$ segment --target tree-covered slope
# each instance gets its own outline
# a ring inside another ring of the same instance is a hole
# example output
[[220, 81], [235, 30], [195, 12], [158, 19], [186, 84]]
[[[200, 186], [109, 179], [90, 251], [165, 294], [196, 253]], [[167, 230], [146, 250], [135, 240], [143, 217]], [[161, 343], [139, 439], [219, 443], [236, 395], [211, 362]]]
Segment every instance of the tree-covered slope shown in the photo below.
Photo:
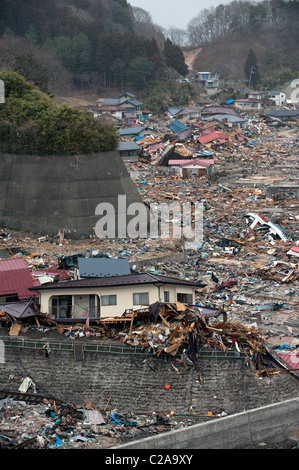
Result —
[[117, 134], [114, 128], [106, 125], [99, 119], [95, 119], [91, 113], [72, 108], [65, 105], [57, 105], [51, 97], [41, 91], [15, 72], [1, 71], [0, 78], [5, 84], [5, 103], [0, 105], [0, 152], [5, 153], [46, 155], [61, 154], [80, 154], [115, 150], [117, 146]]

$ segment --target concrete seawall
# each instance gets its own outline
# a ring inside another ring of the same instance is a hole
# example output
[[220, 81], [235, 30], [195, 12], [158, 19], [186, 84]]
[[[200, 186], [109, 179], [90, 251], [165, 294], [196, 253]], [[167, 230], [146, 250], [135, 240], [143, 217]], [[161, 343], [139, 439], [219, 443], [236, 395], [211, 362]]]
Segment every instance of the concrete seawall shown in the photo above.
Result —
[[293, 399], [265, 406], [241, 413], [216, 419], [212, 422], [198, 424], [183, 429], [170, 432], [164, 434], [135, 441], [118, 447], [118, 449], [235, 449], [238, 447], [261, 442], [281, 442], [291, 437], [296, 439], [296, 430], [299, 426], [299, 397]]

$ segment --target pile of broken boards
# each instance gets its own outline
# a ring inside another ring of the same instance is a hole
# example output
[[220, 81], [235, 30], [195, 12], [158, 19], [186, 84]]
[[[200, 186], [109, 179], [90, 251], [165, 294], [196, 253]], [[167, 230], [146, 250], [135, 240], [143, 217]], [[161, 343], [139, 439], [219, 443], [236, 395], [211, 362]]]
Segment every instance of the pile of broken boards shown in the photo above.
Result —
[[194, 418], [188, 415], [177, 416], [172, 412], [168, 414], [152, 412], [140, 414], [109, 408], [108, 401], [104, 410], [100, 411], [88, 400], [81, 406], [43, 398], [39, 402], [32, 404], [32, 394], [29, 399], [25, 393], [23, 398], [15, 399], [8, 397], [0, 399], [0, 449], [54, 449], [91, 448], [102, 449], [111, 447], [137, 437], [145, 437], [154, 433], [159, 433], [176, 429], [194, 424]]
[[[227, 322], [225, 310], [194, 306], [187, 306], [179, 302], [171, 304], [157, 302], [149, 306], [149, 314], [150, 320], [147, 324], [134, 328], [132, 323], [129, 330], [119, 332], [118, 337], [121, 341], [134, 347], [140, 347], [148, 350], [158, 357], [162, 354], [168, 354], [176, 358], [176, 362], [186, 366], [190, 365], [200, 374], [199, 359], [199, 349], [204, 348], [211, 350], [232, 351], [237, 355], [242, 354], [256, 374], [262, 377], [279, 373], [268, 360], [269, 356], [265, 340], [261, 332], [256, 331], [254, 327], [243, 325], [239, 322]], [[223, 321], [217, 319], [222, 313]], [[134, 313], [138, 320], [138, 311]], [[177, 368], [172, 364], [173, 368], [178, 372]]]

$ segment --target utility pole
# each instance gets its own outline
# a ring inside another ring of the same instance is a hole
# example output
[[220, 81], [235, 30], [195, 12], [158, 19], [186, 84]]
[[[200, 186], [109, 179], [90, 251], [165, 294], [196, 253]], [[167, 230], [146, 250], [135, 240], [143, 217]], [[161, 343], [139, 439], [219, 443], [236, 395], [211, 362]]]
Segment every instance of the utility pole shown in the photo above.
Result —
[[2, 80], [0, 80], [0, 104], [6, 103], [5, 102], [5, 88], [4, 81]]
[[256, 73], [254, 71], [254, 66], [251, 66], [250, 70], [250, 74], [248, 87], [250, 88], [252, 75], [252, 74]]

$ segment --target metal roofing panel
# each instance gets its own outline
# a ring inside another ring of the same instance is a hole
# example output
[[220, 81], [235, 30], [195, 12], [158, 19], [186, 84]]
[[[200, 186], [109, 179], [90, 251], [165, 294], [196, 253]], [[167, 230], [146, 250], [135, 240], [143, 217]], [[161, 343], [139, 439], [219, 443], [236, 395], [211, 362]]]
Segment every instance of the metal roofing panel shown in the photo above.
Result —
[[0, 310], [1, 310], [14, 317], [15, 318], [26, 318], [35, 316], [37, 314], [30, 305], [30, 301], [26, 301], [28, 302], [14, 302], [0, 305]]
[[118, 150], [122, 151], [127, 150], [140, 150], [139, 144], [138, 146], [135, 142], [136, 141], [128, 141], [130, 142], [125, 141], [121, 141], [118, 146]]
[[79, 274], [81, 278], [92, 277], [107, 277], [114, 276], [127, 275], [131, 273], [129, 261], [125, 259], [120, 259], [98, 258], [87, 258], [79, 257], [78, 262]]
[[181, 122], [177, 120], [174, 120], [170, 125], [166, 126], [176, 134], [178, 134], [189, 129], [190, 128]]
[[129, 128], [119, 129], [119, 134], [122, 135], [127, 135], [138, 134], [146, 128], [144, 127], [131, 127]]
[[219, 131], [214, 131], [216, 132], [209, 133], [208, 135], [198, 138], [198, 141], [202, 144], [208, 143], [218, 139], [221, 138], [221, 139], [225, 139], [225, 137], [226, 137], [224, 133]]
[[17, 294], [19, 299], [21, 300], [29, 298], [32, 294], [28, 289], [36, 286], [36, 282], [34, 282], [32, 277], [28, 266], [24, 259], [20, 257], [4, 259], [0, 259], [0, 295], [3, 296], [8, 295]]

